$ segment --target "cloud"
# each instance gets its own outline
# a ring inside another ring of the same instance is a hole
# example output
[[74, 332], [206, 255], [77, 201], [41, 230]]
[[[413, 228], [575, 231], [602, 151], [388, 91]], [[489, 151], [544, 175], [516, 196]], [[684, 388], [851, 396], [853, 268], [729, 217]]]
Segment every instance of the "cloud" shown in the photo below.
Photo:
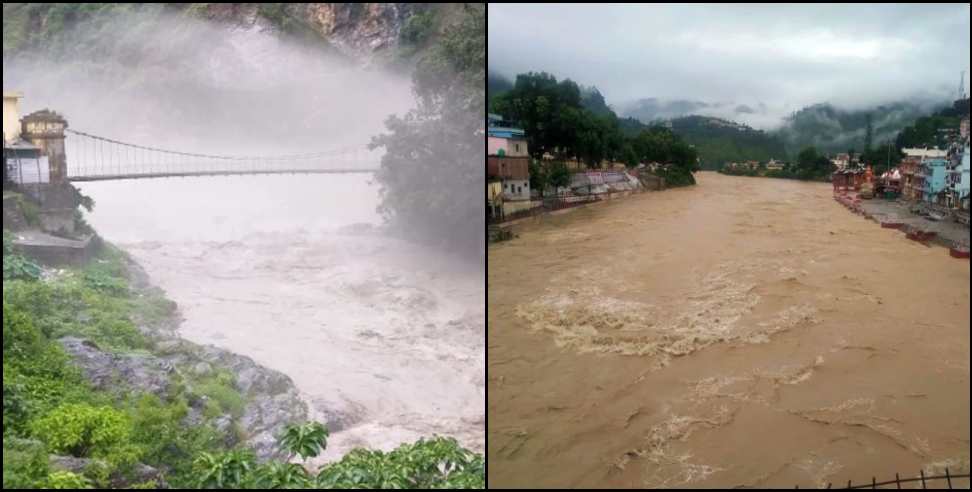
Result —
[[859, 109], [897, 100], [947, 101], [955, 97], [960, 71], [969, 67], [969, 4], [869, 5], [535, 5], [489, 4], [489, 68], [509, 76], [528, 71], [544, 71], [600, 88], [609, 103], [622, 108], [642, 99], [677, 100], [712, 103], [729, 101], [725, 107], [708, 109], [764, 129], [779, 125], [782, 118], [798, 108], [826, 101], [846, 110]]

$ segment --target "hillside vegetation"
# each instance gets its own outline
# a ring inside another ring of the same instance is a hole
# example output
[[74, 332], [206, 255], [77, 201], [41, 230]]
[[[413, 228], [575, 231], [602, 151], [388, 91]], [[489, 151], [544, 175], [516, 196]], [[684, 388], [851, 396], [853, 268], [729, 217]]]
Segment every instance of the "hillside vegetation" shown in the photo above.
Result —
[[50, 53], [68, 53], [84, 46], [74, 46], [78, 30], [101, 29], [120, 19], [143, 24], [148, 30], [164, 16], [202, 20], [224, 25], [229, 29], [257, 27], [346, 58], [377, 61], [394, 66], [412, 65], [438, 42], [446, 29], [460, 21], [462, 4], [418, 4], [396, 3], [382, 4], [212, 3], [3, 3], [3, 58], [38, 49]]
[[722, 119], [704, 116], [689, 116], [672, 120], [673, 131], [695, 147], [702, 160], [701, 168], [711, 170], [719, 169], [723, 163], [752, 160], [767, 161], [771, 159], [787, 160], [787, 152], [783, 141], [775, 135]]

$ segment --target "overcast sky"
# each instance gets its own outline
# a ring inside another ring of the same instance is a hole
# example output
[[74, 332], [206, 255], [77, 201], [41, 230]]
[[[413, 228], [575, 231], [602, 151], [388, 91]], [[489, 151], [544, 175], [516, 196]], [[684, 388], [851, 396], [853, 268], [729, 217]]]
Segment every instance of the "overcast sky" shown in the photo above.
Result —
[[488, 8], [489, 70], [509, 76], [528, 71], [548, 71], [559, 79], [568, 77], [584, 85], [596, 85], [616, 110], [639, 98], [680, 99], [748, 105], [762, 110], [739, 119], [761, 128], [775, 127], [782, 116], [807, 105], [826, 101], [850, 110], [896, 100], [918, 98], [955, 99], [961, 70], [966, 69], [965, 90], [969, 91], [970, 7], [966, 4], [766, 5], [530, 5], [490, 4]]

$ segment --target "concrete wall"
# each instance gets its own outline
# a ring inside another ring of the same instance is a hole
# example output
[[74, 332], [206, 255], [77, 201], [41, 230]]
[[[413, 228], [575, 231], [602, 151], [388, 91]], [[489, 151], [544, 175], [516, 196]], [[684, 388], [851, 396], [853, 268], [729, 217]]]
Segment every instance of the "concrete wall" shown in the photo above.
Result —
[[487, 184], [487, 201], [492, 201], [498, 198], [502, 194], [503, 190], [503, 184], [500, 182], [491, 182]]
[[523, 139], [507, 138], [488, 136], [488, 155], [499, 155], [499, 151], [502, 150], [504, 156], [513, 157], [522, 157], [529, 156], [528, 152], [527, 141]]
[[19, 110], [18, 104], [19, 94], [7, 92], [4, 92], [3, 109], [3, 135], [5, 143], [15, 140], [19, 137], [21, 128]]
[[518, 180], [529, 179], [529, 158], [525, 157], [509, 157], [487, 156], [487, 176], [491, 178], [495, 177], [503, 179], [516, 179]]
[[32, 158], [22, 158], [12, 157], [8, 158], [9, 174], [9, 178], [14, 182], [18, 184], [27, 184], [50, 183], [50, 172], [49, 161], [46, 155], [36, 159]]
[[503, 181], [503, 191], [505, 199], [510, 200], [529, 200], [530, 196], [529, 179], [509, 179]]
[[541, 202], [528, 200], [522, 200], [520, 201], [507, 201], [503, 203], [503, 209], [504, 215], [509, 215], [539, 206]]
[[100, 237], [91, 236], [77, 241], [52, 238], [41, 240], [32, 239], [24, 240], [14, 239], [14, 245], [15, 249], [34, 260], [45, 265], [59, 266], [70, 265], [79, 266], [87, 263], [94, 255], [101, 243]]
[[498, 155], [500, 150], [506, 151], [506, 139], [502, 138], [489, 136], [488, 139], [488, 155]]

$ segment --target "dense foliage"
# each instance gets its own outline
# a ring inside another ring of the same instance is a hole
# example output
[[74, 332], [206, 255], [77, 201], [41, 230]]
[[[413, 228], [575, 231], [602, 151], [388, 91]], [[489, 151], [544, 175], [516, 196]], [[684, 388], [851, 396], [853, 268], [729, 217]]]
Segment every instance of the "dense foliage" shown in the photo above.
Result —
[[33, 280], [39, 278], [41, 271], [40, 267], [23, 256], [15, 253], [13, 245], [13, 236], [9, 231], [4, 231], [3, 238], [3, 281], [11, 280], [26, 279]]
[[512, 82], [500, 74], [492, 72], [488, 72], [487, 77], [487, 97], [491, 100], [493, 97], [512, 90], [513, 86]]
[[737, 168], [726, 166], [721, 167], [719, 171], [724, 174], [742, 176], [760, 176], [804, 180], [829, 181], [833, 168], [832, 162], [824, 155], [819, 154], [814, 147], [806, 147], [800, 151], [795, 162], [787, 165], [782, 170], [766, 170], [764, 162], [756, 169], [750, 169], [745, 167]]
[[571, 181], [571, 173], [564, 163], [560, 162], [555, 162], [551, 165], [541, 166], [537, 160], [531, 160], [529, 165], [530, 181], [531, 188], [540, 191], [542, 196], [548, 188], [555, 190], [560, 187], [565, 187], [569, 185]]
[[[559, 81], [549, 73], [519, 74], [511, 91], [491, 97], [491, 109], [525, 129], [531, 155], [538, 160], [547, 152], [562, 160], [576, 157], [592, 168], [599, 168], [603, 161], [623, 162], [632, 167], [642, 162], [656, 162], [670, 164], [657, 172], [672, 186], [695, 184], [691, 173], [698, 170], [698, 155], [694, 148], [665, 127], [648, 127], [632, 120], [619, 120], [614, 112], [606, 105], [603, 95], [595, 88], [582, 88], [569, 79]], [[563, 172], [555, 168], [545, 172], [549, 175]], [[533, 184], [541, 184], [547, 176], [541, 175]]]
[[[32, 48], [42, 48], [57, 53], [62, 53], [71, 48], [76, 30], [81, 26], [104, 26], [120, 15], [134, 15], [150, 29], [164, 14], [233, 23], [248, 27], [255, 19], [281, 36], [302, 42], [308, 46], [339, 55], [327, 38], [328, 34], [308, 11], [314, 7], [299, 3], [266, 3], [244, 4], [193, 3], [3, 3], [3, 51], [5, 57]], [[455, 5], [417, 4], [405, 4], [400, 7], [404, 15], [399, 35], [397, 48], [385, 54], [390, 62], [407, 64], [412, 59], [425, 53], [436, 41], [443, 24], [450, 18]], [[343, 14], [352, 18], [344, 20], [352, 22], [369, 13], [364, 4], [349, 4]]]
[[672, 130], [690, 144], [694, 145], [702, 161], [701, 169], [716, 170], [726, 163], [752, 160], [765, 161], [772, 159], [783, 160], [787, 159], [787, 152], [783, 141], [776, 135], [717, 118], [702, 116], [689, 116], [672, 120]]
[[928, 114], [929, 110], [921, 105], [905, 102], [899, 102], [880, 106], [866, 110], [851, 111], [838, 109], [828, 104], [819, 104], [802, 109], [789, 116], [778, 133], [786, 143], [788, 151], [792, 152], [812, 145], [822, 153], [829, 154], [844, 152], [849, 148], [867, 149], [869, 134], [873, 146], [877, 146], [879, 142], [891, 140], [916, 119]]
[[384, 148], [386, 152], [376, 178], [381, 187], [382, 203], [379, 210], [388, 221], [407, 237], [426, 242], [435, 242], [471, 255], [482, 254], [486, 235], [481, 221], [485, 213], [484, 204], [469, 197], [482, 195], [484, 149], [483, 140], [485, 112], [485, 6], [481, 4], [465, 5], [464, 19], [460, 24], [448, 29], [433, 52], [421, 61], [413, 79], [413, 89], [417, 97], [417, 107], [403, 117], [393, 116], [386, 121], [387, 133], [373, 138], [371, 148]]
[[969, 116], [969, 99], [955, 101], [951, 107], [945, 108], [931, 115], [919, 118], [911, 125], [902, 129], [895, 139], [896, 148], [935, 147], [944, 148], [947, 142], [946, 136], [941, 130], [949, 129], [957, 131], [961, 118]]

